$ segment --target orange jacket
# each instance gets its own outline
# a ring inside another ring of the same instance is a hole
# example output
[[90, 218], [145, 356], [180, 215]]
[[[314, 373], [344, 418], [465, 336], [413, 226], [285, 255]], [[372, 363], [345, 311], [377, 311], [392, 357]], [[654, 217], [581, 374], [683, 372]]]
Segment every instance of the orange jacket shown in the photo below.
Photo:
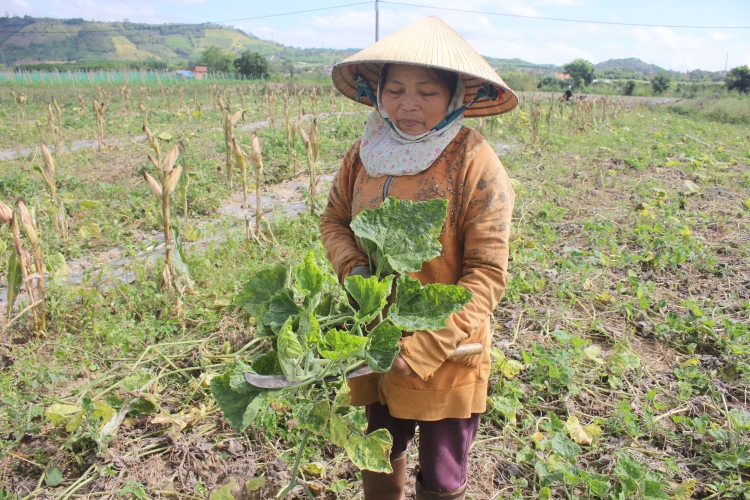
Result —
[[[448, 215], [441, 236], [442, 254], [424, 265], [420, 272], [409, 274], [423, 283], [459, 284], [472, 292], [474, 297], [461, 311], [450, 316], [447, 328], [437, 331], [420, 331], [405, 334], [402, 355], [418, 377], [409, 377], [390, 372], [382, 376], [377, 374], [350, 381], [352, 404], [363, 405], [378, 401], [389, 406], [391, 415], [398, 418], [432, 421], [448, 418], [468, 418], [472, 414], [486, 411], [487, 384], [490, 372], [491, 315], [501, 298], [507, 282], [508, 247], [511, 219], [515, 195], [503, 166], [482, 135], [464, 126], [455, 138], [427, 170], [411, 176], [369, 177], [359, 157], [359, 140], [351, 147], [333, 181], [326, 209], [319, 219], [322, 239], [328, 257], [341, 281], [348, 276], [353, 266], [367, 264], [366, 254], [350, 228], [350, 222], [361, 210], [378, 208], [386, 195], [416, 201], [443, 198], [449, 200]], [[446, 362], [458, 344], [481, 342], [486, 347], [482, 355]]]

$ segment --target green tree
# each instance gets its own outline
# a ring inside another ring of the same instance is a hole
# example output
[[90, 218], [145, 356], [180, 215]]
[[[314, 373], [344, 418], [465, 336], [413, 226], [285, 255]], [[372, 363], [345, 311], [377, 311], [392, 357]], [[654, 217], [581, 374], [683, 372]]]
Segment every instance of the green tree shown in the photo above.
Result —
[[262, 77], [260, 76], [267, 77], [269, 74], [269, 67], [267, 59], [257, 52], [248, 51], [242, 52], [241, 56], [234, 60], [233, 65], [237, 72], [249, 78], [254, 79]]
[[233, 72], [233, 63], [235, 58], [233, 54], [228, 52], [223, 51], [220, 47], [214, 46], [210, 46], [202, 52], [199, 62], [200, 65], [206, 66], [209, 72], [220, 72], [229, 73]]
[[624, 95], [633, 95], [633, 93], [635, 89], [635, 83], [632, 79], [626, 82], [626, 83], [623, 90]]
[[660, 94], [669, 89], [671, 81], [670, 77], [668, 76], [666, 72], [662, 71], [652, 79], [651, 83], [654, 94]]
[[732, 68], [726, 76], [725, 83], [727, 90], [736, 90], [743, 93], [750, 93], [750, 67], [747, 65]]
[[594, 68], [593, 64], [586, 60], [582, 59], [577, 59], [563, 66], [563, 70], [570, 75], [573, 80], [574, 88], [579, 89], [585, 85], [590, 84], [594, 78]]
[[289, 72], [290, 76], [290, 78], [293, 78], [295, 70], [294, 65], [294, 61], [289, 59], [288, 59], [283, 63], [282, 68], [284, 72]]

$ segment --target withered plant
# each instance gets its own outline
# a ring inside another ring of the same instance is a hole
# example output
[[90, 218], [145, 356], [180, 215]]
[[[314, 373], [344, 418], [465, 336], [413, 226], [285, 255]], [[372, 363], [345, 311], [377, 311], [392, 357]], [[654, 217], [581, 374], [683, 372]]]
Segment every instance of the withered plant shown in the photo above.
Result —
[[[5, 327], [6, 328], [31, 309], [34, 328], [37, 332], [43, 332], [46, 328], [46, 312], [44, 304], [44, 293], [43, 270], [39, 241], [39, 237], [35, 222], [25, 206], [25, 202], [20, 197], [17, 201], [17, 208], [15, 212], [7, 205], [0, 201], [0, 222], [10, 225], [13, 237], [14, 249], [10, 256], [7, 271], [7, 280], [8, 284], [7, 295], [7, 315], [9, 319]], [[15, 302], [21, 290], [22, 285], [29, 296], [29, 305], [21, 311], [15, 317], [11, 317]], [[31, 255], [23, 248], [19, 226], [19, 219], [26, 234], [34, 249], [34, 262], [35, 272], [32, 273], [29, 264], [32, 259]]]
[[104, 140], [104, 120], [105, 106], [104, 102], [99, 103], [95, 100], [92, 100], [92, 105], [95, 116], [97, 131], [98, 147], [98, 151], [102, 151], [103, 144]]
[[158, 141], [146, 125], [143, 129], [147, 136], [149, 143], [156, 154], [156, 158], [148, 153], [149, 159], [156, 168], [160, 178], [159, 182], [144, 170], [143, 175], [151, 192], [160, 203], [162, 209], [161, 214], [165, 243], [165, 263], [162, 273], [162, 284], [169, 294], [172, 300], [177, 314], [181, 314], [182, 304], [182, 296], [186, 290], [192, 288], [192, 283], [185, 263], [180, 251], [180, 243], [177, 235], [173, 231], [170, 220], [170, 195], [175, 190], [182, 171], [182, 165], [174, 166], [179, 154], [179, 145], [176, 145], [162, 158]]
[[305, 133], [304, 129], [300, 127], [299, 132], [302, 139], [305, 145], [310, 183], [309, 191], [310, 195], [310, 204], [311, 214], [315, 216], [316, 184], [317, 186], [316, 164], [320, 150], [320, 145], [321, 141], [318, 137], [317, 124], [317, 119], [313, 119], [310, 136]]
[[43, 178], [47, 187], [53, 207], [55, 231], [64, 239], [68, 239], [68, 228], [67, 219], [63, 202], [57, 195], [54, 175], [55, 173], [55, 165], [54, 160], [47, 147], [44, 141], [40, 141], [40, 145], [44, 162], [44, 166], [37, 167]]

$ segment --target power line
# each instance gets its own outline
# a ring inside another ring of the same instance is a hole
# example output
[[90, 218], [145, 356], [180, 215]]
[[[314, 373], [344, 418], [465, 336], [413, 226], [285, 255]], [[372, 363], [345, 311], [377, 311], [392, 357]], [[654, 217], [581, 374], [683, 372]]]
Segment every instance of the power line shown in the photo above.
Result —
[[652, 24], [632, 23], [583, 20], [534, 16], [510, 14], [487, 12], [453, 8], [439, 7], [390, 1], [386, 0], [379, 0], [380, 3], [442, 10], [460, 12], [498, 16], [539, 20], [555, 21], [592, 24], [615, 25], [627, 26], [648, 27], [682, 28], [695, 29], [750, 29], [750, 26], [699, 26], [677, 25]]
[[[289, 12], [201, 23], [179, 23], [155, 25], [143, 25], [115, 28], [91, 30], [67, 31], [37, 31], [23, 32], [19, 30], [0, 30], [0, 33], [58, 34], [99, 33], [113, 32], [162, 29], [174, 27], [193, 26], [201, 26], [231, 22], [251, 20], [285, 16], [337, 9], [347, 7], [374, 4], [374, 0]], [[384, 0], [379, 0], [379, 3], [422, 8], [496, 16], [537, 20], [591, 24], [645, 27], [658, 27], [692, 29], [750, 29], [750, 26], [703, 26], [631, 23], [608, 21], [598, 21], [523, 15], [480, 11], [464, 9], [431, 6]]]
[[200, 23], [176, 23], [156, 25], [145, 25], [117, 28], [90, 30], [68, 31], [35, 31], [23, 32], [19, 30], [0, 30], [0, 33], [37, 34], [67, 34], [117, 32], [129, 30], [148, 30], [187, 26], [198, 26], [259, 19], [284, 16], [321, 11], [368, 4], [372, 4], [373, 0], [360, 2], [298, 11], [241, 18]]

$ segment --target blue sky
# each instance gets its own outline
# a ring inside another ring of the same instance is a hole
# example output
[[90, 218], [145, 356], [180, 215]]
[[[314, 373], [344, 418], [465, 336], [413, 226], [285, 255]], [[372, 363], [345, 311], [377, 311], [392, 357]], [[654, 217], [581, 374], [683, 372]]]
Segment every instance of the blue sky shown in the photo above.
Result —
[[[449, 23], [483, 55], [508, 58], [518, 57], [532, 62], [563, 64], [579, 56], [597, 62], [613, 58], [634, 57], [675, 70], [723, 70], [728, 52], [729, 68], [750, 63], [750, 29], [692, 29], [598, 25], [523, 19], [437, 10], [427, 7], [432, 6], [521, 15], [633, 23], [714, 26], [750, 26], [750, 0], [718, 0], [713, 2], [682, 0], [402, 0], [424, 8], [381, 3], [380, 13], [381, 38], [413, 21], [429, 15], [437, 15]], [[78, 17], [106, 21], [125, 20], [148, 22], [202, 22], [251, 17], [352, 3], [358, 0], [288, 0], [281, 2], [249, 0], [0, 0], [0, 13], [53, 17]], [[369, 4], [311, 13], [232, 22], [232, 24], [259, 37], [298, 47], [365, 47], [374, 41], [374, 6]]]

